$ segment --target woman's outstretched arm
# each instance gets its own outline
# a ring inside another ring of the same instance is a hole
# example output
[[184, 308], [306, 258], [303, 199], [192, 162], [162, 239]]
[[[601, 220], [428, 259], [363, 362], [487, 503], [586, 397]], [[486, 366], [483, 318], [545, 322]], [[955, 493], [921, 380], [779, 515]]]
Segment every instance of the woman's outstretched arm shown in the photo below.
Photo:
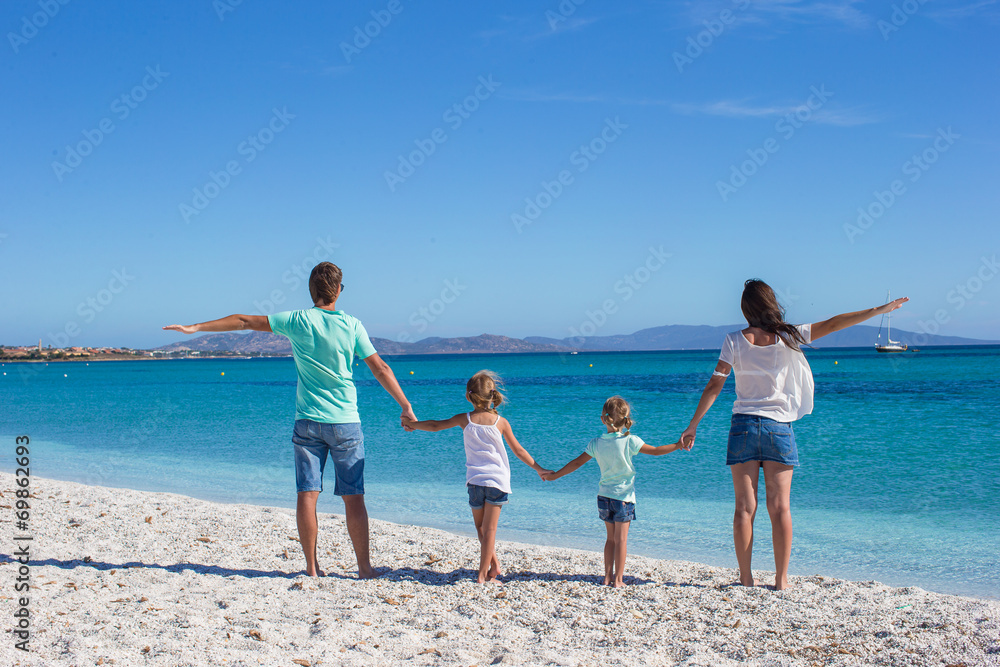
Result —
[[732, 369], [731, 365], [720, 359], [712, 376], [704, 389], [694, 415], [689, 425], [682, 434], [679, 441], [684, 448], [689, 450], [694, 446], [697, 426], [711, 407], [721, 391]]
[[811, 325], [811, 340], [814, 341], [826, 335], [836, 332], [863, 322], [873, 317], [891, 312], [899, 308], [910, 299], [903, 297], [880, 306], [850, 313], [841, 314]]

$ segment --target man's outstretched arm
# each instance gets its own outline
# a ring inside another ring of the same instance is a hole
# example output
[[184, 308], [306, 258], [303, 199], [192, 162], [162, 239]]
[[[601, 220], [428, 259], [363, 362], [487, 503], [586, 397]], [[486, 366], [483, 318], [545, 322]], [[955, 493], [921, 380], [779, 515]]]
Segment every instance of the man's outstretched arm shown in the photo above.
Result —
[[218, 332], [248, 330], [272, 332], [267, 316], [235, 314], [219, 319], [191, 325], [172, 325], [164, 326], [163, 330], [170, 330], [179, 331], [186, 334], [191, 334], [201, 332]]

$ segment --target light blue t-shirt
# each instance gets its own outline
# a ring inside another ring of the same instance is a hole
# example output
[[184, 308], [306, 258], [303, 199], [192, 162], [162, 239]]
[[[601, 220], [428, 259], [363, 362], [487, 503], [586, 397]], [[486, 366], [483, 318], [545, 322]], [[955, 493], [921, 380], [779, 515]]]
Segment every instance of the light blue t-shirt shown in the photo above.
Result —
[[353, 379], [353, 362], [355, 355], [364, 360], [376, 352], [365, 329], [359, 320], [341, 311], [330, 311], [316, 307], [307, 310], [287, 311], [267, 316], [272, 332], [288, 337], [291, 343], [298, 376], [296, 400], [296, 419], [306, 419], [323, 423], [359, 423], [360, 419], [357, 407], [357, 394]]
[[634, 484], [635, 470], [632, 459], [645, 443], [642, 439], [635, 435], [619, 433], [606, 433], [590, 441], [585, 449], [585, 453], [596, 459], [601, 469], [601, 476], [598, 495], [627, 502], [635, 502]]

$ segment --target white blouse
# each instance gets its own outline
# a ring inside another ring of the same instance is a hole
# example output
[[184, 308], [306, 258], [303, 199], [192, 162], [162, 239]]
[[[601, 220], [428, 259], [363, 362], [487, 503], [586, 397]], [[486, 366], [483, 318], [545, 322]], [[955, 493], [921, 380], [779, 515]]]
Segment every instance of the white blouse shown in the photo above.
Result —
[[[726, 335], [720, 354], [720, 360], [730, 364], [735, 372], [735, 385], [737, 397], [733, 407], [733, 413], [763, 416], [782, 422], [794, 421], [812, 412], [813, 404], [814, 383], [811, 369], [803, 353], [790, 348], [779, 334], [775, 343], [767, 346], [752, 345], [740, 330]], [[796, 325], [806, 342], [811, 342], [811, 324]]]

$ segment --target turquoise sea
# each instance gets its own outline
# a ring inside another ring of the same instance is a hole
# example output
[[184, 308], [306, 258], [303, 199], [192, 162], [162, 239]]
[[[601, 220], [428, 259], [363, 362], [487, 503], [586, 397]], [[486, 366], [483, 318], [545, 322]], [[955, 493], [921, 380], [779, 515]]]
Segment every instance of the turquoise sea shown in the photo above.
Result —
[[[816, 411], [795, 425], [802, 465], [796, 470], [791, 494], [795, 532], [790, 572], [908, 585], [954, 594], [1000, 599], [1000, 347], [948, 347], [897, 355], [877, 355], [871, 348], [808, 351], [816, 382]], [[31, 475], [103, 485], [179, 493], [216, 501], [294, 507], [295, 496], [290, 437], [294, 417], [295, 369], [290, 358], [4, 364], [0, 378], [0, 466], [13, 472], [14, 436], [31, 436]], [[475, 371], [488, 367], [504, 376], [510, 401], [503, 410], [521, 443], [544, 465], [555, 469], [582, 451], [588, 440], [604, 431], [599, 419], [603, 399], [620, 393], [633, 404], [634, 432], [652, 444], [672, 443], [686, 425], [718, 355], [714, 350], [646, 353], [582, 353], [575, 355], [456, 355], [388, 358], [420, 418], [444, 418], [467, 410], [463, 384]], [[629, 536], [631, 553], [735, 567], [731, 536], [732, 484], [725, 462], [725, 442], [733, 396], [731, 380], [701, 427], [694, 451], [637, 459], [637, 516]], [[464, 456], [461, 431], [404, 433], [398, 426], [398, 409], [361, 364], [356, 375], [367, 451], [367, 501], [373, 517], [473, 534], [464, 485]], [[596, 515], [597, 463], [556, 482], [545, 483], [512, 456], [514, 495], [500, 518], [500, 539], [600, 550], [605, 532]], [[754, 567], [773, 571], [769, 524], [761, 480]], [[342, 512], [340, 502], [330, 492], [321, 496], [320, 511]]]

